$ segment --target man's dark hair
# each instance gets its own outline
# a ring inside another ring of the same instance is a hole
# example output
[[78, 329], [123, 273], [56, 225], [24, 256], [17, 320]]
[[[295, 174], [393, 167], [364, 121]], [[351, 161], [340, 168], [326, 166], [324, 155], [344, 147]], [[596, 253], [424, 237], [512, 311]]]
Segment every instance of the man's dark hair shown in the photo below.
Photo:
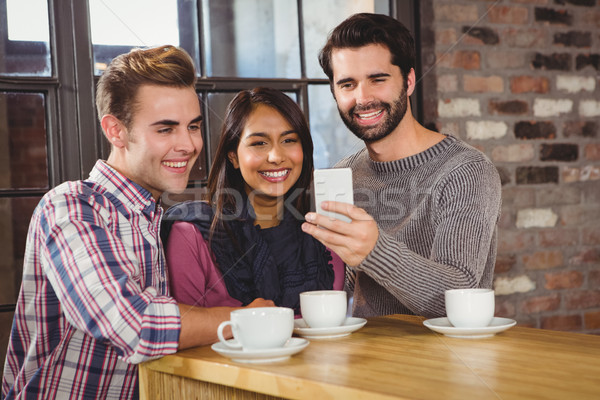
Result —
[[365, 13], [359, 13], [351, 16], [341, 23], [331, 32], [325, 45], [319, 53], [319, 63], [331, 82], [333, 81], [333, 72], [331, 64], [331, 57], [333, 49], [356, 48], [372, 44], [378, 44], [387, 47], [391, 53], [391, 63], [399, 67], [405, 81], [411, 69], [415, 67], [415, 49], [414, 40], [409, 30], [399, 21], [386, 15]]

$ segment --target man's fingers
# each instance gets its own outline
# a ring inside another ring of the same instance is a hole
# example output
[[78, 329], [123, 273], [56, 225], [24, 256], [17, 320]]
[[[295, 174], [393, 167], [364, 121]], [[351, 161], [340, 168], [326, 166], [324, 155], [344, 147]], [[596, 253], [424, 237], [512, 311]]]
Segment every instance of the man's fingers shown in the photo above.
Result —
[[341, 234], [323, 227], [314, 225], [306, 222], [301, 225], [302, 230], [306, 233], [309, 234], [322, 243], [327, 247], [338, 246], [342, 245], [346, 241], [345, 236]]
[[348, 217], [352, 220], [361, 221], [365, 220], [372, 219], [368, 213], [363, 209], [355, 206], [351, 204], [347, 203], [332, 201], [326, 201], [321, 203], [323, 210], [334, 212], [344, 215]]

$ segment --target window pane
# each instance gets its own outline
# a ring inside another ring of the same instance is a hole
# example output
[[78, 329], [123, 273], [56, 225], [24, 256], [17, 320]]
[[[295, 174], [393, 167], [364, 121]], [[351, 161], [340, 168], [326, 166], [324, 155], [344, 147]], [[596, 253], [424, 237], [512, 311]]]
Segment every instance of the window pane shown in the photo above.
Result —
[[297, 10], [296, 0], [229, 0], [217, 1], [203, 0], [204, 34], [206, 53], [207, 76], [233, 77], [280, 78], [300, 78], [300, 67]]
[[51, 76], [51, 64], [49, 38], [48, 9], [47, 0], [0, 0], [0, 74], [15, 76]]
[[[188, 180], [192, 182], [197, 181], [202, 181], [208, 178], [207, 159], [207, 145], [206, 140], [207, 134], [203, 124], [203, 146], [199, 156], [196, 162], [193, 167]], [[198, 97], [202, 98], [202, 96], [199, 92]], [[206, 100], [202, 99], [202, 103]]]
[[227, 106], [237, 93], [238, 92], [231, 92], [227, 93], [208, 93], [208, 114], [209, 132], [205, 135], [208, 139], [207, 148], [209, 152], [209, 159], [211, 164], [216, 151]]
[[341, 159], [359, 150], [364, 146], [363, 142], [348, 130], [340, 118], [335, 101], [331, 93], [328, 85], [309, 85], [308, 89], [309, 99], [309, 109], [311, 132], [314, 144], [314, 158], [315, 168], [324, 168], [331, 167]]
[[18, 197], [16, 198], [0, 198], [0, 255], [0, 277], [0, 304], [9, 304], [16, 303], [17, 298], [22, 276], [22, 268], [26, 239], [28, 228], [33, 211], [41, 197]]
[[325, 43], [329, 32], [345, 19], [349, 16], [356, 13], [365, 12], [385, 14], [389, 15], [389, 2], [384, 0], [303, 0], [303, 20], [306, 72], [308, 78], [326, 78], [318, 62], [318, 53]]
[[0, 189], [49, 188], [48, 175], [48, 164], [46, 140], [46, 129], [44, 96], [42, 94], [28, 93], [0, 92]]
[[133, 48], [158, 46], [168, 44], [184, 48], [192, 57], [198, 66], [197, 17], [196, 1], [184, 0], [89, 0], [91, 33], [94, 52], [95, 73], [99, 75], [114, 57], [127, 52]]

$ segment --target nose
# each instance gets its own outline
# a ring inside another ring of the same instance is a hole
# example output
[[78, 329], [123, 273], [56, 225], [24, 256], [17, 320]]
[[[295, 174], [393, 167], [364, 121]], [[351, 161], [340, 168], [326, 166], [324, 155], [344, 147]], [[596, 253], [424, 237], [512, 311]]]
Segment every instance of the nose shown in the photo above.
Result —
[[354, 91], [355, 99], [357, 105], [364, 105], [370, 103], [374, 100], [374, 98], [371, 91], [366, 84], [359, 84]]
[[276, 145], [275, 145], [269, 150], [268, 154], [267, 161], [274, 164], [278, 164], [282, 162], [285, 158], [283, 150], [280, 146]]
[[187, 154], [191, 153], [198, 152], [202, 149], [203, 143], [201, 134], [194, 134], [187, 131], [187, 129], [181, 129], [175, 137], [175, 151], [181, 152]]

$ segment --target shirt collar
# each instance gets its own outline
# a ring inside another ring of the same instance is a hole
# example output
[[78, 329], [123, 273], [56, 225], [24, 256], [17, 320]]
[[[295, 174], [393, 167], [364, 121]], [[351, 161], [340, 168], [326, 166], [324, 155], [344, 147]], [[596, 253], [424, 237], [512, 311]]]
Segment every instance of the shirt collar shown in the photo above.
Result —
[[102, 160], [98, 160], [90, 173], [89, 180], [103, 186], [107, 191], [111, 193], [121, 201], [129, 208], [138, 210], [148, 215], [152, 216], [155, 211], [160, 210], [160, 202], [157, 204], [150, 192], [138, 184], [129, 179]]

